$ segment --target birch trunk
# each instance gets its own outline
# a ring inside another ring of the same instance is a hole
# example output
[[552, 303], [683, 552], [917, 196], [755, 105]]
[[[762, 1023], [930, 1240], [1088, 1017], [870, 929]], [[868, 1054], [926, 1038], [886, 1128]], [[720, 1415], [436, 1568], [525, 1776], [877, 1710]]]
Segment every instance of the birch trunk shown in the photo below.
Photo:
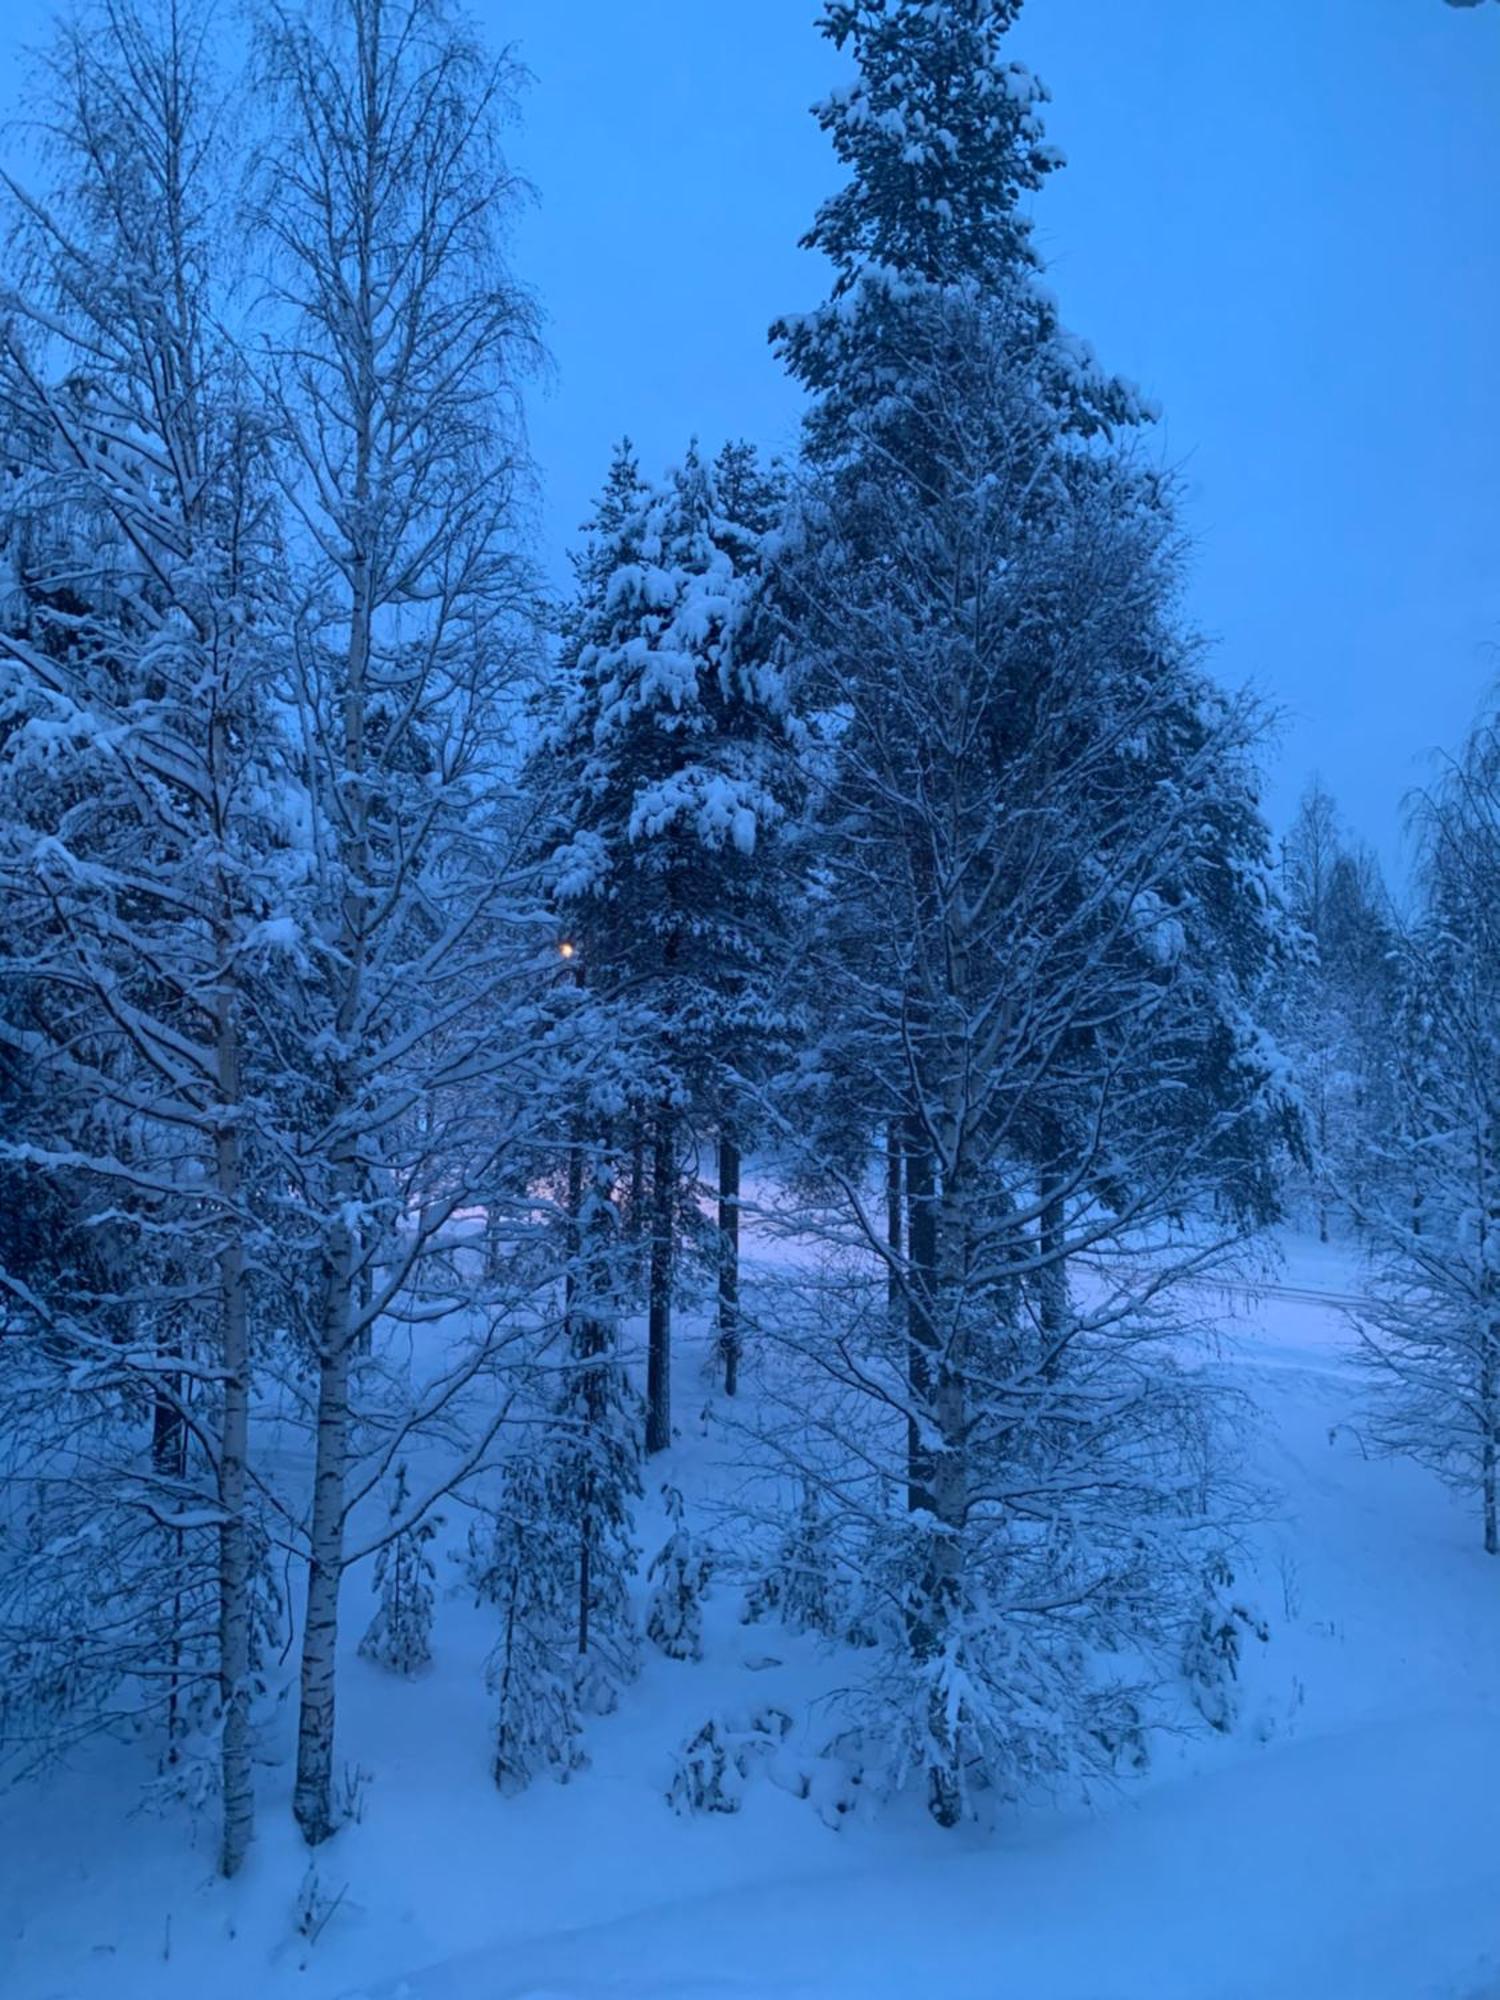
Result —
[[[352, 1344], [363, 1323], [355, 1312], [359, 1248], [347, 1212], [363, 1190], [357, 1157], [358, 1092], [347, 1060], [334, 1076], [333, 1117], [341, 1127], [331, 1157], [333, 1206], [328, 1245], [320, 1346], [313, 1496], [306, 1609], [301, 1666], [297, 1773], [293, 1813], [308, 1845], [318, 1845], [335, 1831], [332, 1791], [339, 1594], [342, 1575], [350, 1415], [349, 1392]], [[363, 891], [368, 866], [367, 806], [364, 793], [366, 683], [371, 649], [371, 577], [369, 560], [361, 553], [353, 561], [354, 599], [344, 703], [343, 775], [350, 802], [342, 847], [350, 887], [344, 899], [340, 957], [346, 969], [337, 1022], [340, 1043], [347, 1052], [356, 1045], [362, 1020], [366, 919]], [[363, 495], [369, 481], [369, 423], [360, 431], [355, 490]]]
[[[220, 1865], [223, 1876], [234, 1877], [243, 1862], [254, 1831], [254, 1799], [250, 1749], [251, 1605], [247, 1509], [250, 1387], [250, 1363], [246, 1272], [239, 1212], [241, 1181], [238, 1133], [228, 1117], [221, 1123], [216, 1142], [217, 1188], [230, 1229], [221, 1258], [223, 1404], [219, 1470], [219, 1498], [222, 1514], [219, 1555], [219, 1660], [222, 1711], [221, 1764], [223, 1799]], [[241, 1085], [238, 1043], [227, 993], [218, 1002], [217, 1063], [221, 1106], [227, 1111], [237, 1104]]]

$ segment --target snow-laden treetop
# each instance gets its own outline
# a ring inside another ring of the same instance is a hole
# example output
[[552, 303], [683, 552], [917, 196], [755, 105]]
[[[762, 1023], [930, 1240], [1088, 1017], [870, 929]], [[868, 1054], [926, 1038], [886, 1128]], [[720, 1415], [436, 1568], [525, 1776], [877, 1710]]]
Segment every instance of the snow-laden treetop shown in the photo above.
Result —
[[858, 79], [817, 105], [816, 114], [852, 178], [820, 210], [804, 244], [825, 251], [838, 271], [836, 291], [844, 292], [872, 265], [938, 285], [987, 266], [1034, 263], [1028, 222], [1018, 207], [1023, 194], [1037, 190], [1062, 157], [1045, 142], [1037, 107], [1047, 100], [1046, 89], [1027, 69], [1002, 54], [1004, 37], [1020, 10], [1020, 0], [829, 0], [821, 27], [840, 49], [850, 46], [858, 64]]
[[914, 353], [938, 345], [972, 345], [975, 319], [1003, 300], [1004, 315], [1038, 357], [1037, 380], [1046, 380], [1062, 432], [1085, 437], [1152, 419], [1156, 410], [1132, 385], [1103, 371], [1086, 343], [1067, 332], [1045, 287], [1024, 201], [1063, 160], [1045, 138], [1040, 111], [1049, 94], [1027, 68], [1003, 53], [1022, 0], [827, 0], [821, 24], [824, 34], [855, 59], [856, 77], [814, 108], [849, 176], [844, 186], [821, 206], [802, 245], [825, 253], [836, 271], [830, 298], [813, 314], [780, 319], [771, 335], [792, 374], [822, 400], [808, 437], [815, 456], [842, 450], [852, 414], [904, 399]]

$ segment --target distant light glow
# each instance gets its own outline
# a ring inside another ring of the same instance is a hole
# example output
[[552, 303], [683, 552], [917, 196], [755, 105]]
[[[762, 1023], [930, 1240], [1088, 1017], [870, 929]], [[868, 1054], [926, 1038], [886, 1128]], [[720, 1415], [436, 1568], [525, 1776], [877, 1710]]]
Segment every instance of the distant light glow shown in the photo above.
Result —
[[576, 956], [577, 946], [571, 941], [564, 940], [558, 945], [559, 955], [565, 960], [571, 960]]

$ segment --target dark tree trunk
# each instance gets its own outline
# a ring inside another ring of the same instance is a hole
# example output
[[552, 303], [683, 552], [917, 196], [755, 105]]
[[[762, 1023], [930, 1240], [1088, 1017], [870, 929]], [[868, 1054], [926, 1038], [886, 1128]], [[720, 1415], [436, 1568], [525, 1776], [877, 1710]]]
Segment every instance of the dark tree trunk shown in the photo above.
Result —
[[649, 1291], [646, 1453], [651, 1456], [668, 1448], [671, 1439], [670, 1359], [674, 1218], [674, 1134], [671, 1108], [663, 1105], [657, 1113], [653, 1143], [651, 1231]]
[[579, 1263], [583, 1242], [582, 1219], [583, 1185], [583, 1139], [581, 1114], [574, 1117], [568, 1152], [566, 1203], [567, 1259], [564, 1293], [564, 1337], [569, 1343], [573, 1342], [575, 1313], [580, 1280]]
[[[915, 1115], [907, 1123], [905, 1165], [907, 1216], [907, 1323], [908, 1383], [911, 1402], [930, 1424], [937, 1334], [932, 1310], [936, 1287], [937, 1221], [934, 1194], [934, 1170], [926, 1132]], [[932, 1508], [932, 1469], [922, 1439], [922, 1427], [914, 1413], [908, 1426], [908, 1505], [912, 1510]]]
[[737, 1395], [741, 1347], [741, 1330], [739, 1300], [739, 1252], [741, 1155], [735, 1135], [726, 1126], [720, 1130], [718, 1146], [718, 1220], [719, 1242], [718, 1283], [718, 1344], [723, 1363], [725, 1392], [730, 1396]]
[[628, 1185], [625, 1206], [627, 1234], [638, 1240], [644, 1233], [644, 1217], [646, 1198], [646, 1130], [644, 1120], [638, 1117], [634, 1124]]
[[[609, 1367], [614, 1334], [610, 1310], [612, 1230], [611, 1189], [604, 1163], [606, 1148], [602, 1146], [585, 1174], [582, 1145], [574, 1149], [579, 1166], [575, 1270], [570, 1307], [570, 1337], [573, 1354], [585, 1364], [582, 1380], [582, 1414], [591, 1449], [605, 1412], [605, 1371]], [[579, 1501], [580, 1545], [577, 1633], [579, 1656], [587, 1656], [590, 1646], [593, 1553], [598, 1529], [594, 1464], [591, 1456], [586, 1458]]]
[[1069, 1317], [1068, 1274], [1063, 1255], [1066, 1221], [1065, 1203], [1057, 1190], [1057, 1174], [1043, 1172], [1041, 1183], [1042, 1206], [1038, 1232], [1039, 1266], [1036, 1283], [1038, 1323], [1043, 1353], [1043, 1367], [1048, 1377], [1055, 1377], [1061, 1365], [1063, 1345], [1066, 1341]]
[[904, 1184], [902, 1148], [899, 1121], [891, 1120], [887, 1130], [886, 1160], [887, 1245], [891, 1253], [887, 1287], [888, 1305], [894, 1317], [900, 1303], [902, 1292], [900, 1265], [904, 1246], [903, 1205]]
[[1491, 1324], [1486, 1330], [1486, 1350], [1481, 1369], [1480, 1392], [1481, 1420], [1484, 1426], [1481, 1453], [1481, 1493], [1483, 1516], [1484, 1550], [1489, 1555], [1500, 1555], [1500, 1434], [1500, 1382], [1494, 1357], [1500, 1353], [1500, 1326]]

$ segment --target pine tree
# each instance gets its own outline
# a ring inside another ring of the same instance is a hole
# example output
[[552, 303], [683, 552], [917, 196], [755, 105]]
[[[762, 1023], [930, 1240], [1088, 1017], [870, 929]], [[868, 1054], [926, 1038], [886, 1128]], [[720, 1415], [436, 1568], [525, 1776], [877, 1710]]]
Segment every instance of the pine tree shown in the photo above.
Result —
[[[638, 1669], [638, 1636], [631, 1592], [639, 1552], [634, 1539], [634, 1505], [641, 1491], [639, 1406], [625, 1371], [619, 1336], [620, 1250], [607, 1132], [596, 1098], [592, 1107], [607, 1136], [603, 1143], [576, 1142], [581, 1165], [575, 1209], [575, 1246], [568, 1281], [567, 1340], [562, 1380], [546, 1445], [551, 1510], [556, 1531], [571, 1538], [578, 1694], [583, 1707], [594, 1713], [608, 1713]], [[601, 1040], [590, 1043], [596, 1087], [608, 1084]]]

